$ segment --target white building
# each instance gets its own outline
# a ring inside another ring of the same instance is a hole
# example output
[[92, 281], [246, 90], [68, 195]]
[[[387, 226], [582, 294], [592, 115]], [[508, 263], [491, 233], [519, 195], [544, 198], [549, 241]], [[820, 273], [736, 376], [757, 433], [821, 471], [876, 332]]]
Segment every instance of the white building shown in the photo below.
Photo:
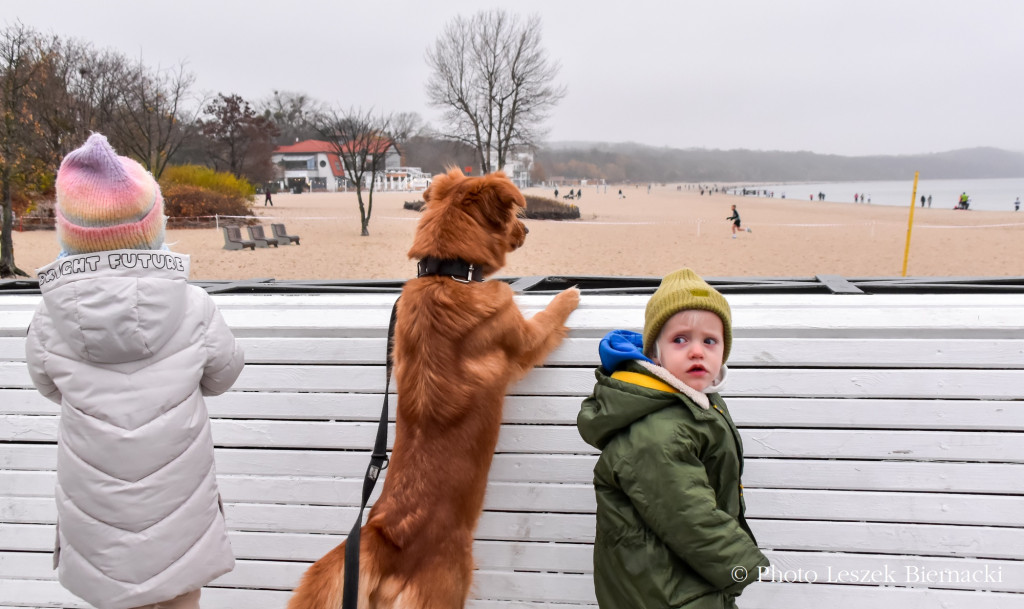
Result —
[[534, 160], [532, 152], [518, 152], [509, 154], [505, 166], [501, 168], [511, 180], [515, 183], [518, 188], [522, 189], [530, 186], [531, 181], [530, 177]]
[[394, 167], [389, 169], [385, 172], [384, 179], [381, 190], [400, 191], [406, 191], [423, 190], [430, 186], [431, 179], [431, 175], [423, 172], [419, 167]]
[[[281, 175], [287, 188], [299, 187], [313, 191], [334, 192], [352, 187], [352, 183], [348, 178], [343, 158], [338, 155], [334, 145], [329, 142], [318, 140], [307, 140], [276, 148], [272, 156], [272, 163], [281, 170]], [[385, 155], [384, 170], [371, 177], [368, 171], [364, 176], [364, 188], [369, 188], [371, 178], [377, 181], [375, 188], [381, 188], [388, 183], [387, 172], [401, 165], [401, 156], [397, 147], [391, 140], [378, 139], [373, 154], [381, 154]], [[349, 142], [343, 149], [347, 153]], [[371, 154], [367, 160], [373, 160]]]

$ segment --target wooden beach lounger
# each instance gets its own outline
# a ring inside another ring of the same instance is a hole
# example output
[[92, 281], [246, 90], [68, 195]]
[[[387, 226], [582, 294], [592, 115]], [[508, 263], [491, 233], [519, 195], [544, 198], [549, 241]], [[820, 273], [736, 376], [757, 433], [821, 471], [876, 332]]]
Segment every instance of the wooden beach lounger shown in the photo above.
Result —
[[248, 248], [254, 250], [256, 246], [255, 242], [242, 239], [239, 227], [235, 226], [223, 226], [225, 244], [223, 249], [232, 250], [238, 250]]
[[275, 223], [271, 225], [273, 235], [278, 241], [281, 244], [287, 245], [293, 242], [297, 245], [299, 245], [300, 237], [298, 236], [288, 235], [284, 223]]
[[278, 240], [275, 238], [269, 238], [265, 235], [264, 230], [262, 225], [247, 225], [247, 229], [251, 240], [254, 242], [257, 247], [270, 247], [268, 246], [278, 247]]

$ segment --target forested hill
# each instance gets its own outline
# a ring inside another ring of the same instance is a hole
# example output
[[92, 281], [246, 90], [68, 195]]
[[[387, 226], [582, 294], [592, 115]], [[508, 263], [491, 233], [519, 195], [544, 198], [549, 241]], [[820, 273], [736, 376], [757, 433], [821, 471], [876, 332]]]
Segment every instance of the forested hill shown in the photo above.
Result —
[[837, 181], [904, 179], [918, 171], [929, 179], [951, 179], [1024, 177], [1024, 153], [991, 148], [972, 148], [939, 153], [912, 155], [843, 156], [800, 152], [660, 148], [631, 143], [620, 144], [569, 142], [550, 144], [539, 150], [535, 158], [534, 180], [558, 176], [573, 178], [603, 178], [614, 181], [655, 182], [708, 182]]

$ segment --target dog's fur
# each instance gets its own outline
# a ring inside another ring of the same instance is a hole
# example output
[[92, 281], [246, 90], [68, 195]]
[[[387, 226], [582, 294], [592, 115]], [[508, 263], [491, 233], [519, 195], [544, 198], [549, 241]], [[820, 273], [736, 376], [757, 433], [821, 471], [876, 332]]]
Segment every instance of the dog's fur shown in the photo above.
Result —
[[[471, 549], [475, 527], [481, 513], [487, 478], [500, 427], [503, 399], [507, 386], [541, 363], [566, 335], [565, 321], [580, 301], [575, 287], [558, 294], [545, 310], [526, 320], [516, 306], [510, 285], [497, 281], [462, 283], [448, 276], [424, 276], [407, 282], [399, 300], [394, 345], [395, 373], [398, 395], [396, 437], [383, 489], [362, 529], [358, 604], [361, 609], [446, 609], [463, 607], [469, 592], [473, 565]], [[462, 259], [491, 274], [503, 267], [506, 255], [523, 244], [527, 230], [516, 214], [526, 203], [518, 189], [501, 172], [480, 177], [465, 177], [457, 168], [435, 178], [423, 197], [427, 203], [408, 254], [410, 258]], [[338, 609], [342, 602], [345, 546], [343, 542], [309, 568], [288, 605], [288, 609]]]

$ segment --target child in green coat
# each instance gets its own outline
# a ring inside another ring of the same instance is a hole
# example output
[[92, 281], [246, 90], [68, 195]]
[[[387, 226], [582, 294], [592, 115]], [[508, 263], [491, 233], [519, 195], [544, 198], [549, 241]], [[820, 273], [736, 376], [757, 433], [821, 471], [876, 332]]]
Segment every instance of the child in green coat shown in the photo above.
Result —
[[597, 525], [594, 552], [594, 576], [597, 599], [602, 609], [631, 609], [641, 607], [663, 607], [695, 609], [736, 607], [734, 600], [768, 563], [745, 520], [741, 478], [743, 460], [740, 436], [719, 393], [727, 372], [725, 364], [731, 347], [731, 311], [724, 297], [688, 268], [667, 275], [647, 305], [643, 335], [618, 329], [608, 334], [599, 345], [602, 364], [596, 371], [597, 382], [591, 396], [584, 401], [577, 422], [582, 439], [602, 451], [593, 475], [597, 502]]

